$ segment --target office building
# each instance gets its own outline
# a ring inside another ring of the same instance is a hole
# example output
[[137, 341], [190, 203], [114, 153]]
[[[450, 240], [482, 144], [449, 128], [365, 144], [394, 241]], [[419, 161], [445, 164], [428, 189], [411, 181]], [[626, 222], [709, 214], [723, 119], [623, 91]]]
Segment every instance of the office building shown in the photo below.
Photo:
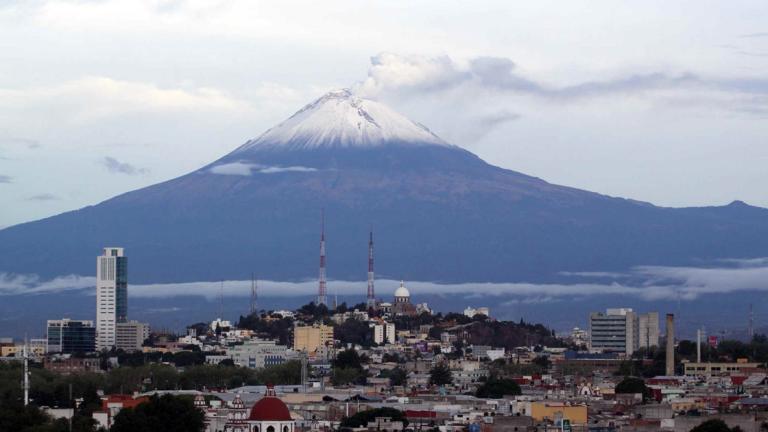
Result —
[[590, 316], [590, 350], [605, 352], [621, 352], [627, 355], [631, 355], [634, 350], [637, 335], [635, 321], [635, 313], [630, 308], [618, 308], [616, 309], [607, 309], [606, 313], [592, 313]]
[[657, 311], [639, 315], [630, 308], [607, 309], [605, 313], [594, 313], [590, 314], [589, 347], [591, 351], [624, 353], [628, 357], [640, 348], [648, 348], [659, 345], [659, 320]]
[[255, 339], [247, 342], [241, 345], [236, 345], [227, 349], [226, 353], [233, 361], [238, 366], [253, 368], [261, 368], [281, 364], [286, 361], [287, 349], [286, 345], [277, 345], [275, 341]]
[[96, 329], [92, 320], [72, 320], [67, 318], [59, 320], [47, 320], [47, 342], [46, 353], [84, 353], [96, 351]]
[[103, 254], [97, 258], [96, 301], [97, 305], [96, 324], [96, 346], [98, 350], [109, 349], [116, 345], [116, 339], [117, 323], [127, 322], [127, 258], [124, 254], [123, 248], [108, 247], [103, 249]]
[[315, 352], [322, 348], [326, 347], [333, 343], [334, 334], [333, 333], [333, 327], [320, 324], [316, 324], [311, 326], [294, 326], [294, 339], [293, 350], [302, 351], [309, 353]]
[[116, 341], [115, 346], [117, 349], [121, 349], [127, 352], [132, 352], [141, 350], [143, 344], [146, 339], [149, 338], [150, 328], [148, 324], [135, 321], [130, 321], [126, 322], [120, 322], [116, 323]]

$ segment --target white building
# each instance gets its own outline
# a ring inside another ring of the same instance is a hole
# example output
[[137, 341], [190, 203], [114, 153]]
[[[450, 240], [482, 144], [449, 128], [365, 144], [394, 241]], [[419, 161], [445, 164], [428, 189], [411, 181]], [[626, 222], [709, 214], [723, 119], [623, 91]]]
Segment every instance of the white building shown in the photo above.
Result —
[[373, 333], [373, 342], [379, 345], [386, 344], [394, 344], [396, 341], [396, 332], [395, 325], [392, 323], [383, 322], [383, 323], [371, 325]]
[[288, 347], [284, 345], [277, 345], [275, 341], [257, 339], [253, 339], [241, 345], [236, 345], [226, 350], [226, 354], [231, 358], [236, 365], [244, 367], [255, 368], [260, 368], [284, 363], [286, 360]]
[[123, 248], [109, 247], [103, 249], [103, 254], [97, 258], [96, 295], [96, 350], [109, 349], [115, 346], [116, 340], [117, 323], [127, 321], [128, 298], [127, 291], [127, 257], [125, 257]]

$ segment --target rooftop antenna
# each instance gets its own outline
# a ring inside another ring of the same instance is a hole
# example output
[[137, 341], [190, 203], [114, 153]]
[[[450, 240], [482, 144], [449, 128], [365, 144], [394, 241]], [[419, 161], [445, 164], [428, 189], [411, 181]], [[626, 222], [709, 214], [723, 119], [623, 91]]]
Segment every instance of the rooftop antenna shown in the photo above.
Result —
[[326, 269], [325, 241], [324, 228], [324, 207], [321, 210], [321, 228], [320, 251], [319, 279], [318, 294], [316, 304], [318, 305], [327, 305]]
[[251, 293], [250, 308], [250, 313], [252, 314], [256, 313], [257, 307], [257, 280], [255, 276], [255, 273], [252, 273]]
[[369, 236], [368, 259], [368, 268], [367, 299], [367, 307], [370, 309], [376, 308], [376, 304], [374, 288], [374, 263], [373, 240], [373, 230], [371, 225]]
[[749, 319], [748, 330], [748, 334], [750, 341], [754, 338], [754, 323], [753, 306], [751, 302], [749, 305]]
[[219, 313], [219, 317], [222, 321], [223, 320], [224, 306], [224, 281], [222, 278], [220, 288], [220, 298]]

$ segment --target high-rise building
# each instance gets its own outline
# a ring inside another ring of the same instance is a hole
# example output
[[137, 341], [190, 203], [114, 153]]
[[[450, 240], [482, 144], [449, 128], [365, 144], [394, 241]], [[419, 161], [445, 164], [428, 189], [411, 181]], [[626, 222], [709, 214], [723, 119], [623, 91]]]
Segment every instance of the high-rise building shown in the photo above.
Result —
[[84, 353], [96, 351], [96, 329], [92, 320], [71, 320], [66, 318], [59, 320], [47, 320], [47, 342], [46, 353]]
[[103, 254], [97, 257], [96, 298], [96, 346], [98, 350], [109, 349], [116, 345], [116, 339], [117, 323], [127, 322], [127, 258], [124, 254], [123, 248], [109, 247], [103, 249]]
[[327, 346], [332, 343], [334, 338], [333, 327], [320, 324], [321, 325], [305, 326], [294, 326], [294, 338], [293, 349], [299, 351], [304, 351], [308, 353], [312, 353], [317, 351], [322, 348]]
[[607, 309], [605, 313], [591, 313], [590, 318], [590, 341], [589, 346], [591, 350], [606, 352], [619, 352], [629, 356], [640, 348], [648, 348], [659, 345], [659, 321], [657, 312], [651, 312], [644, 314], [637, 314], [630, 308]]
[[141, 350], [143, 344], [150, 334], [150, 328], [148, 324], [135, 321], [128, 321], [126, 322], [120, 322], [116, 323], [116, 339], [115, 346], [117, 349], [121, 349], [127, 352], [132, 352]]
[[368, 257], [368, 272], [367, 276], [368, 280], [367, 287], [367, 293], [366, 306], [370, 309], [376, 309], [376, 304], [374, 282], [374, 263], [373, 240], [373, 232], [371, 228], [369, 240]]

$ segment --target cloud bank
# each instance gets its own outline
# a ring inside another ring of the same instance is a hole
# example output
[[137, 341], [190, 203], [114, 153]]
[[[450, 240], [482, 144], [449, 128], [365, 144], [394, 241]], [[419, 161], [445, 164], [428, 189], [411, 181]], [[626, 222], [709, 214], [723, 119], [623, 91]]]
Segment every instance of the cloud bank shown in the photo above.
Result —
[[[446, 284], [418, 281], [406, 283], [413, 296], [428, 295], [449, 296], [453, 295], [476, 296], [514, 297], [511, 301], [518, 303], [538, 303], [560, 299], [613, 295], [625, 296], [645, 300], [695, 300], [710, 294], [730, 293], [752, 291], [768, 291], [768, 258], [747, 260], [732, 260], [731, 265], [710, 268], [647, 266], [637, 267], [626, 273], [580, 272], [567, 273], [574, 278], [590, 278], [587, 282], [539, 284], [529, 283], [472, 283]], [[251, 280], [231, 280], [222, 282], [198, 282], [155, 284], [131, 284], [129, 288], [130, 296], [146, 298], [158, 298], [182, 296], [200, 296], [215, 300], [221, 293], [229, 297], [250, 297]], [[13, 275], [0, 273], [0, 295], [42, 294], [48, 292], [75, 291], [95, 287], [95, 277], [70, 275], [44, 281], [33, 275]], [[316, 291], [316, 281], [308, 280], [301, 282], [259, 281], [259, 297], [311, 297]], [[329, 294], [356, 295], [364, 293], [365, 281], [329, 281]], [[399, 285], [399, 281], [383, 279], [376, 281], [377, 293], [384, 298], [389, 297]]]
[[289, 172], [311, 172], [318, 171], [314, 168], [301, 166], [289, 166], [285, 167], [277, 166], [269, 166], [239, 161], [235, 162], [215, 165], [208, 170], [211, 174], [226, 175], [249, 176], [253, 174], [269, 174]]

